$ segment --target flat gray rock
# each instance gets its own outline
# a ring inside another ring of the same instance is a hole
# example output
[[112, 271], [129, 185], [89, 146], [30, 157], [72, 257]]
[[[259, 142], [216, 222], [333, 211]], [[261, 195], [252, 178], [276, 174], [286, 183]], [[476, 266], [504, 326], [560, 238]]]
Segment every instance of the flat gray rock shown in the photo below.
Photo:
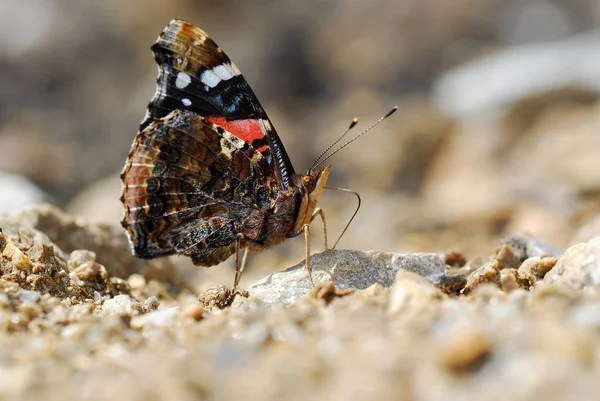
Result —
[[[403, 269], [427, 278], [435, 277], [446, 272], [448, 268], [438, 254], [430, 253], [406, 254], [398, 254], [375, 251], [347, 250], [330, 250], [311, 256], [311, 264], [313, 268], [313, 278], [315, 283], [322, 281], [332, 281], [337, 289], [365, 289], [377, 282], [385, 287], [391, 287], [397, 271]], [[269, 304], [291, 304], [303, 297], [310, 292], [311, 288], [304, 261], [284, 271], [274, 273], [260, 280], [247, 289], [250, 295], [260, 298], [262, 302]]]

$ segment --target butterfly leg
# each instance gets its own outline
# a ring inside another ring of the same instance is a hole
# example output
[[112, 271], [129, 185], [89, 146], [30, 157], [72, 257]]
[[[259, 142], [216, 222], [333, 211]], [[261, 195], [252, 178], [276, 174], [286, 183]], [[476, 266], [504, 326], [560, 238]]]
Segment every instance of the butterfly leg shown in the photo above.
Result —
[[243, 234], [238, 234], [238, 238], [236, 241], [236, 266], [234, 282], [232, 294], [235, 294], [238, 290], [238, 286], [244, 270], [246, 263], [248, 252], [248, 248], [245, 248], [243, 257], [240, 259], [241, 242], [244, 238]]
[[327, 227], [326, 222], [325, 215], [322, 209], [320, 208], [316, 208], [313, 213], [311, 217], [311, 222], [318, 216], [320, 216], [323, 224], [324, 240], [324, 250], [328, 250], [327, 233]]
[[314, 288], [314, 284], [312, 276], [312, 268], [310, 260], [310, 231], [309, 224], [307, 224], [303, 226], [304, 236], [305, 236], [306, 262], [306, 267], [311, 288]]
[[317, 216], [320, 216], [323, 223], [324, 231], [324, 240], [325, 250], [328, 250], [327, 243], [327, 232], [325, 216], [321, 208], [316, 208], [311, 217], [309, 224], [306, 224], [299, 230], [289, 234], [285, 236], [288, 238], [292, 238], [297, 236], [304, 232], [305, 240], [306, 254], [305, 262], [306, 260], [306, 267], [310, 283], [312, 288], [314, 288], [314, 284], [312, 276], [312, 268], [310, 260], [310, 230], [309, 225]]

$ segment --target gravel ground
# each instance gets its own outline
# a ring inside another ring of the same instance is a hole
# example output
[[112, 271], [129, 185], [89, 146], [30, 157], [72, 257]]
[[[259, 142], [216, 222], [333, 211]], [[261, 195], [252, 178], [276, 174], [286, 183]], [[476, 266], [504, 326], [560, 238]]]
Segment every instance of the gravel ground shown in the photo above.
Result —
[[178, 284], [177, 271], [171, 270], [171, 280], [152, 279], [152, 271], [132, 271], [143, 262], [129, 256], [126, 239], [117, 227], [86, 223], [49, 206], [40, 206], [0, 219], [0, 274], [0, 398], [10, 400], [118, 399], [129, 400], [255, 399], [260, 400], [399, 400], [541, 400], [594, 399], [599, 390], [600, 308], [600, 237], [572, 246], [563, 253], [531, 237], [508, 236], [488, 258], [471, 261], [462, 254], [394, 254], [345, 250], [313, 255], [313, 263], [319, 284], [310, 290], [303, 263], [262, 279], [226, 306], [226, 287], [199, 292]]

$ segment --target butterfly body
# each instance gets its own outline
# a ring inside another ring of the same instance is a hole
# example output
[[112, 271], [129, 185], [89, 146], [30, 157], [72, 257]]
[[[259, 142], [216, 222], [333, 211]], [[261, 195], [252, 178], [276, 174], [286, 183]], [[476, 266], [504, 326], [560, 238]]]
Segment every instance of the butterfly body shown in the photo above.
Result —
[[123, 182], [122, 201], [126, 210], [122, 225], [126, 229], [135, 255], [144, 259], [173, 254], [189, 255], [195, 265], [213, 266], [236, 254], [239, 271], [239, 249], [259, 251], [278, 244], [305, 231], [315, 215], [323, 213], [315, 206], [326, 182], [330, 166], [308, 171], [305, 175], [296, 173], [278, 136], [260, 104], [239, 70], [214, 42], [199, 28], [180, 20], [173, 20], [165, 28], [152, 48], [159, 70], [156, 93], [150, 103], [121, 175]]

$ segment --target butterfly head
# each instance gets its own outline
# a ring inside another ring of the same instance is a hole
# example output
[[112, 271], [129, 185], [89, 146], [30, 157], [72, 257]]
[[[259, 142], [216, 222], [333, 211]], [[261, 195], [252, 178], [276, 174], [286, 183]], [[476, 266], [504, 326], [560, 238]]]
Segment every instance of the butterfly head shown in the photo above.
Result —
[[299, 180], [296, 185], [302, 195], [301, 198], [301, 202], [292, 232], [296, 232], [301, 229], [305, 225], [310, 223], [313, 212], [316, 208], [317, 200], [324, 190], [325, 188], [331, 165], [327, 165], [318, 169], [310, 170], [304, 175], [296, 175]]
[[325, 188], [331, 165], [327, 165], [323, 167], [315, 170], [309, 170], [306, 175], [302, 176], [302, 184], [309, 195], [310, 199], [315, 200], [321, 195]]

